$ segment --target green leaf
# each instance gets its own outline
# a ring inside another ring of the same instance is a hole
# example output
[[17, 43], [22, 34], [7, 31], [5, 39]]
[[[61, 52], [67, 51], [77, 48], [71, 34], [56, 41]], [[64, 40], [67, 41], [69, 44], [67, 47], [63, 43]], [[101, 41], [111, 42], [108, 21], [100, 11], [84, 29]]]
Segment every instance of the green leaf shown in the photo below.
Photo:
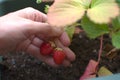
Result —
[[91, 20], [96, 23], [102, 24], [105, 23], [109, 23], [111, 20], [111, 18], [114, 18], [119, 15], [119, 8], [115, 0], [92, 0], [91, 7], [89, 10], [88, 8], [87, 15], [90, 19]]
[[105, 24], [95, 24], [94, 22], [90, 21], [88, 17], [87, 16], [83, 16], [85, 17], [83, 18], [81, 24], [83, 28], [87, 34], [90, 38], [95, 38], [99, 36], [109, 32], [108, 26]]
[[116, 1], [120, 3], [120, 0], [116, 0]]
[[120, 0], [116, 0], [116, 1], [118, 4], [120, 8]]
[[45, 5], [45, 7], [44, 12], [47, 13], [48, 13], [48, 10], [50, 6], [49, 5]]
[[113, 19], [112, 23], [114, 31], [115, 30], [120, 29], [120, 14], [117, 18]]
[[103, 66], [103, 67], [100, 68], [98, 72], [98, 75], [99, 77], [104, 76], [112, 75], [112, 72], [107, 69], [107, 68]]
[[70, 39], [71, 41], [75, 30], [75, 26], [69, 26], [71, 27], [67, 26], [69, 27], [65, 27], [65, 31], [66, 31]]
[[55, 0], [54, 4], [51, 6], [49, 10], [47, 16], [48, 14], [48, 23], [53, 26], [61, 27], [62, 25], [62, 27], [70, 25], [76, 22], [83, 17], [84, 14], [86, 10], [86, 6], [87, 6], [89, 5], [87, 4], [91, 2], [86, 2], [87, 1], [91, 1], [89, 0]]
[[112, 36], [112, 43], [116, 48], [120, 49], [120, 30], [119, 32], [113, 33]]
[[79, 0], [80, 4], [84, 6], [85, 9], [88, 9], [90, 7], [91, 1], [92, 0]]
[[43, 1], [41, 0], [36, 0], [36, 3], [39, 4]]
[[36, 0], [36, 1], [38, 4], [44, 2], [53, 2], [55, 0]]
[[85, 14], [85, 10], [87, 14], [87, 15], [90, 19], [91, 20], [96, 23], [99, 24], [109, 23], [111, 20], [112, 19], [118, 16], [119, 14], [119, 7], [116, 1], [117, 0], [55, 0], [55, 1], [51, 7], [50, 8], [47, 15], [48, 15], [48, 22], [51, 26], [64, 27], [72, 24], [76, 22], [81, 19]]

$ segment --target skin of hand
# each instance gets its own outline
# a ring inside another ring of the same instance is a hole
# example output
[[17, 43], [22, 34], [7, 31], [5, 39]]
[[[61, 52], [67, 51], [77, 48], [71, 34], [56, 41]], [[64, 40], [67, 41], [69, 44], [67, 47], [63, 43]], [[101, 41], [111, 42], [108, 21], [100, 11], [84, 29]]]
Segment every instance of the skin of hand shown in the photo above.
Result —
[[50, 57], [45, 57], [40, 54], [40, 52], [39, 48], [43, 41], [46, 40], [52, 39], [56, 39], [55, 42], [57, 46], [63, 48], [64, 52], [65, 51], [67, 58], [68, 59], [65, 59], [62, 65], [63, 66], [68, 66], [72, 63], [70, 62], [75, 60], [75, 54], [67, 47], [70, 45], [70, 41], [66, 33], [61, 29], [55, 28], [57, 27], [51, 27], [47, 22], [46, 24], [47, 16], [45, 14], [33, 8], [29, 7], [29, 8], [22, 9], [15, 12], [10, 13], [5, 15], [1, 17], [0, 18], [0, 53], [15, 52], [23, 51], [30, 54], [31, 55], [46, 63], [51, 66], [56, 67], [60, 66], [56, 64], [55, 65], [53, 58], [49, 56]]

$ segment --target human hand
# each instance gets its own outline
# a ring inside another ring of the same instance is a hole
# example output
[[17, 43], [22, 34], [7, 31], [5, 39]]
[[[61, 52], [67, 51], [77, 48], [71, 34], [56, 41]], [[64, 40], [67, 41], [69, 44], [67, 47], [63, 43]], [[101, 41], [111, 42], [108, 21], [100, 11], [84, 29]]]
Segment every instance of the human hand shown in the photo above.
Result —
[[73, 52], [67, 47], [70, 43], [68, 36], [62, 30], [58, 28], [52, 27], [47, 23], [46, 22], [47, 18], [46, 15], [40, 12], [39, 11], [32, 8], [27, 8], [14, 12], [10, 13], [0, 18], [0, 52], [3, 53], [9, 52], [12, 51], [23, 51], [28, 53], [34, 56], [48, 64], [55, 67], [59, 65], [57, 65], [55, 64], [52, 57], [45, 57], [40, 54], [40, 52], [39, 48], [43, 41], [55, 38], [59, 38], [59, 39], [56, 44], [62, 48], [63, 48], [66, 53], [67, 58], [68, 59], [64, 60], [63, 65], [66, 66], [70, 65], [71, 61], [73, 61], [75, 58], [75, 56]]

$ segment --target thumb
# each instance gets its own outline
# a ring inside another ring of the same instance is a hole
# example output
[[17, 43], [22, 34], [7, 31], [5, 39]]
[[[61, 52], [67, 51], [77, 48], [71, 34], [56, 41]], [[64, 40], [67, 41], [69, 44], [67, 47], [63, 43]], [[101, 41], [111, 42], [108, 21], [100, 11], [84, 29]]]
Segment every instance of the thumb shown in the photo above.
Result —
[[57, 37], [61, 35], [63, 31], [62, 30], [62, 29], [56, 27], [52, 27], [47, 23], [36, 22], [32, 22], [31, 25], [26, 28], [26, 33], [28, 36], [35, 35], [39, 35], [40, 34], [44, 36], [55, 37]]

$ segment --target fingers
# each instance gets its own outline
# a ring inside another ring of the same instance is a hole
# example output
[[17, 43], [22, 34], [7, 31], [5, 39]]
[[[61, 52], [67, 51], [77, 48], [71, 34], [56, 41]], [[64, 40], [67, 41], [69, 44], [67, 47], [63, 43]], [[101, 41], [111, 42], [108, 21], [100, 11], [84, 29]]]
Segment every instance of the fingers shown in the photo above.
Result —
[[32, 44], [39, 48], [40, 46], [43, 42], [43, 41], [36, 37], [35, 37], [33, 41], [32, 40]]
[[[29, 7], [29, 8], [22, 9], [15, 12], [11, 13], [12, 15], [10, 16], [15, 16], [15, 15], [20, 17], [24, 19], [27, 25], [23, 25], [25, 26], [27, 27], [25, 27], [27, 32], [25, 32], [28, 36], [32, 34], [32, 35], [35, 34], [40, 33], [38, 34], [43, 34], [44, 36], [51, 37], [57, 37], [61, 35], [63, 31], [61, 28], [52, 27], [49, 25], [47, 24], [49, 23], [45, 23], [47, 19], [47, 16], [43, 13], [33, 8]], [[27, 33], [28, 31], [30, 33]]]
[[61, 43], [66, 46], [69, 46], [70, 44], [70, 40], [66, 32], [63, 32], [59, 39], [60, 39]]
[[[47, 64], [53, 67], [57, 67], [61, 65], [57, 65], [54, 61], [52, 57], [53, 56], [45, 56], [45, 57], [40, 54], [40, 52], [39, 48], [34, 45], [31, 44], [28, 48], [26, 52], [30, 53], [30, 54], [40, 60], [41, 60]], [[65, 59], [62, 65], [68, 67], [66, 66], [70, 66], [71, 62], [70, 64], [70, 61], [66, 60]]]
[[30, 21], [26, 26], [25, 28], [24, 26], [25, 32], [28, 36], [35, 34], [36, 35], [40, 34], [48, 37], [57, 37], [61, 35], [63, 31], [63, 30], [59, 28], [57, 29], [52, 27], [47, 23], [33, 22]]
[[[64, 35], [65, 34], [65, 36], [64, 37], [66, 37], [64, 39], [61, 39], [61, 40], [66, 40], [62, 42], [59, 39], [55, 39], [55, 43], [56, 45], [64, 50], [65, 54], [66, 54], [67, 58], [69, 61], [74, 61], [75, 60], [75, 55], [74, 52], [68, 48], [67, 46], [64, 45], [69, 45], [71, 43], [69, 42], [70, 41], [69, 38], [67, 38], [67, 34], [66, 33], [61, 34]], [[41, 43], [36, 43], [36, 46], [40, 47], [37, 44], [39, 44], [40, 45]], [[36, 42], [39, 42], [35, 40], [39, 40], [39, 39], [35, 39], [34, 41]], [[69, 41], [67, 42], [67, 41]], [[66, 38], [66, 39], [65, 39]], [[35, 43], [34, 44], [35, 44]]]
[[[57, 65], [54, 61], [52, 56], [49, 56], [45, 57], [47, 56], [42, 56], [40, 53], [40, 47], [39, 49], [40, 45], [44, 42], [38, 38], [40, 37], [35, 37], [32, 42], [32, 44], [28, 47], [27, 52], [31, 54], [33, 56], [41, 60], [47, 64], [51, 66], [56, 67], [60, 66], [61, 65]], [[75, 59], [75, 54], [66, 46], [64, 45], [69, 45], [70, 43], [69, 38], [67, 38], [67, 34], [65, 32], [61, 35], [62, 37], [61, 36], [59, 41], [59, 39], [55, 39], [55, 43], [58, 47], [62, 48], [65, 53], [67, 57], [66, 58], [63, 62], [62, 65], [66, 66], [66, 67], [71, 65], [71, 61], [74, 61]], [[63, 38], [65, 39], [62, 39]]]
[[47, 18], [47, 16], [43, 13], [31, 7], [27, 7], [29, 8], [25, 8], [17, 11], [13, 13], [12, 14], [22, 17], [28, 19], [39, 22], [46, 22]]

